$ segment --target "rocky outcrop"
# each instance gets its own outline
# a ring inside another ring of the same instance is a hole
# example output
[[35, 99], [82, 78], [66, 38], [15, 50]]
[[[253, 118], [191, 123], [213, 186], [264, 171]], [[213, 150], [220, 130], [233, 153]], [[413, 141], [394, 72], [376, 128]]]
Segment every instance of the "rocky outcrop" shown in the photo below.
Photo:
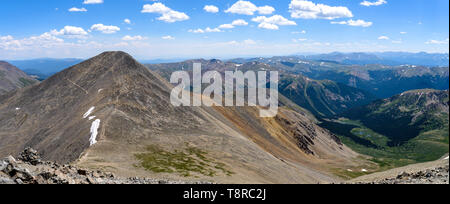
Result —
[[33, 165], [35, 165], [42, 164], [40, 156], [39, 156], [37, 151], [33, 149], [28, 147], [20, 154], [19, 158], [20, 160], [30, 164]]
[[310, 146], [315, 145], [314, 140], [317, 136], [317, 134], [315, 128], [312, 123], [307, 123], [300, 121], [291, 121], [285, 118], [284, 118], [277, 116], [276, 118], [280, 123], [281, 124], [287, 127], [287, 128], [296, 140], [296, 144], [301, 150], [307, 154], [315, 155], [314, 154], [314, 153], [310, 148]]
[[[186, 182], [178, 181], [160, 180], [145, 178], [117, 178], [114, 174], [100, 171], [90, 171], [85, 169], [81, 169], [71, 165], [63, 165], [53, 162], [42, 162], [36, 150], [27, 147], [20, 155], [18, 160], [11, 156], [0, 160], [0, 184], [186, 184]], [[198, 182], [195, 184], [200, 184], [203, 182]]]

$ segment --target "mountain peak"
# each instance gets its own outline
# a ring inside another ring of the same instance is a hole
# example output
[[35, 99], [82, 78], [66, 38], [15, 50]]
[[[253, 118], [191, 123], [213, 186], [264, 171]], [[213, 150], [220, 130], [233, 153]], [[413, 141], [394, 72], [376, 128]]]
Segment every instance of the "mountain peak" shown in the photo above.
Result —
[[139, 65], [139, 64], [132, 56], [125, 52], [121, 51], [106, 51], [108, 52], [104, 52], [86, 61], [94, 61], [101, 62], [106, 65], [118, 63], [132, 63], [129, 65]]
[[128, 57], [132, 58], [132, 56], [127, 53], [123, 51], [106, 51], [96, 56], [101, 56], [105, 57], [108, 56], [123, 57]]
[[146, 67], [138, 62], [130, 55], [122, 51], [110, 51], [108, 52], [104, 52], [96, 56], [64, 70], [48, 79], [55, 78], [73, 78], [88, 77], [95, 81], [95, 79], [101, 76], [109, 73], [110, 76], [126, 75], [131, 73], [133, 70], [142, 73], [150, 72]]

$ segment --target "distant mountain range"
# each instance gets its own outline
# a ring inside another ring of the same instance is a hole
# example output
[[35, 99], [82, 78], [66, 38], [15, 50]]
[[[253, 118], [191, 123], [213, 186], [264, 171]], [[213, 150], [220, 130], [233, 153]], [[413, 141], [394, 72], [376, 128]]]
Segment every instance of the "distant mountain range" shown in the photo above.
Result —
[[351, 65], [355, 64], [362, 65], [375, 64], [395, 66], [406, 65], [431, 66], [449, 66], [449, 54], [434, 54], [422, 52], [418, 53], [394, 52], [368, 53], [343, 53], [335, 52], [328, 54], [312, 55], [303, 57], [304, 59], [313, 60], [319, 60], [332, 61], [344, 64]]
[[170, 74], [175, 71], [185, 70], [190, 72], [194, 63], [202, 63], [202, 72], [213, 71], [217, 71], [224, 76], [225, 71], [233, 71], [238, 70], [243, 72], [250, 71], [280, 71], [279, 93], [284, 96], [296, 104], [312, 113], [317, 117], [328, 117], [344, 111], [356, 106], [365, 105], [378, 98], [368, 92], [341, 83], [337, 83], [329, 80], [324, 80], [320, 81], [311, 79], [298, 74], [293, 74], [289, 69], [278, 69], [279, 67], [260, 62], [249, 62], [242, 64], [238, 64], [231, 62], [224, 62], [216, 59], [210, 60], [198, 59], [200, 60], [190, 60], [178, 63], [154, 64], [149, 64], [146, 66], [155, 71], [168, 80], [170, 79]]
[[18, 67], [28, 74], [28, 75], [32, 75], [37, 76], [39, 80], [43, 80], [58, 72], [62, 71], [64, 69], [79, 63], [84, 60], [80, 59], [57, 59], [45, 58], [41, 59], [21, 60], [13, 60], [8, 62]]
[[[283, 57], [261, 58], [247, 59], [263, 63], [265, 63], [278, 70], [282, 70], [291, 73], [303, 75], [316, 80], [330, 80], [369, 92], [380, 98], [387, 98], [408, 90], [432, 88], [433, 89], [445, 90], [449, 88], [449, 67], [429, 67], [413, 65], [391, 66], [375, 64], [371, 65], [349, 65], [338, 63], [332, 60], [306, 60], [301, 57], [289, 56]], [[244, 63], [248, 60], [237, 59], [231, 62]]]
[[16, 67], [6, 62], [2, 61], [0, 61], [0, 95], [10, 91], [32, 85], [38, 82], [37, 80], [29, 76], [25, 73]]
[[[275, 61], [290, 61], [294, 59], [297, 61], [302, 60], [320, 62], [329, 62], [344, 65], [361, 65], [376, 64], [390, 66], [412, 65], [421, 66], [435, 67], [439, 66], [444, 67], [449, 67], [449, 54], [435, 54], [422, 52], [418, 53], [396, 52], [366, 53], [345, 53], [333, 52], [335, 53], [323, 54], [296, 55], [283, 57], [261, 58], [243, 58], [228, 60], [227, 61], [243, 64], [244, 63], [255, 61], [263, 62], [267, 63]], [[84, 60], [71, 58], [65, 59], [61, 59], [41, 58], [43, 59], [19, 60], [12, 60], [8, 62], [20, 68], [28, 74], [38, 76], [41, 81], [56, 73], [66, 68], [79, 63]], [[174, 63], [184, 61], [184, 59], [177, 59], [172, 59], [139, 60], [142, 64], [147, 64]]]
[[421, 52], [417, 53], [399, 52], [390, 52], [368, 53], [361, 52], [351, 53], [332, 52], [334, 53], [322, 54], [300, 55], [282, 56], [255, 58], [240, 58], [228, 60], [237, 63], [243, 63], [253, 61], [258, 61], [268, 63], [278, 61], [290, 61], [294, 60], [299, 61], [299, 60], [320, 62], [326, 62], [345, 65], [376, 65], [374, 64], [392, 66], [411, 65], [433, 67], [449, 67], [449, 53], [429, 53]]

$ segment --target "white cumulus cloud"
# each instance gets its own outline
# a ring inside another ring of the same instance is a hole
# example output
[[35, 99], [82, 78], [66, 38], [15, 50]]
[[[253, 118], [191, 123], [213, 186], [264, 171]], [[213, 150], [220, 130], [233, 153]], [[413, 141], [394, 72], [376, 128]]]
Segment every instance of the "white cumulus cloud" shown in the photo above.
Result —
[[425, 43], [427, 44], [442, 45], [449, 44], [449, 38], [445, 39], [447, 40], [430, 40]]
[[259, 14], [264, 15], [268, 15], [272, 14], [275, 10], [276, 9], [270, 6], [261, 6], [263, 7], [259, 7], [258, 10]]
[[83, 4], [102, 4], [103, 2], [103, 0], [84, 0]]
[[0, 41], [10, 41], [14, 39], [11, 35], [7, 35], [9, 36], [0, 36]]
[[162, 39], [167, 40], [172, 40], [176, 39], [172, 36], [168, 35], [169, 36], [163, 36]]
[[310, 1], [304, 0], [292, 0], [289, 6], [289, 10], [292, 18], [311, 19], [326, 19], [331, 20], [339, 18], [349, 18], [354, 17], [352, 13], [347, 7], [339, 6], [331, 6], [323, 4], [316, 4]]
[[332, 22], [331, 23], [331, 24], [335, 24], [346, 25], [358, 27], [369, 27], [373, 25], [373, 23], [371, 22], [367, 22], [363, 20], [348, 20], [348, 21]]
[[65, 26], [64, 28], [58, 31], [57, 29], [50, 31], [50, 33], [51, 35], [58, 36], [62, 35], [71, 38], [83, 38], [87, 36], [88, 34], [84, 29], [80, 27], [70, 26]]
[[122, 40], [127, 41], [137, 41], [147, 39], [139, 35], [135, 36], [134, 36], [127, 35], [123, 37]]
[[249, 1], [239, 0], [224, 12], [229, 13], [245, 15], [254, 15], [256, 11], [257, 12], [262, 15], [268, 15], [272, 14], [275, 10], [276, 9], [268, 5], [259, 7]]
[[161, 14], [161, 16], [156, 19], [169, 23], [173, 23], [179, 21], [184, 21], [189, 19], [190, 17], [184, 13], [183, 12], [175, 11], [161, 3], [157, 3], [151, 4], [147, 4], [143, 6], [142, 13], [154, 13]]
[[304, 38], [301, 38], [297, 39], [293, 39], [291, 40], [295, 43], [304, 42], [308, 40], [309, 39]]
[[231, 29], [236, 27], [234, 26], [246, 26], [248, 25], [248, 21], [247, 23], [246, 21], [242, 19], [237, 19], [239, 20], [235, 20], [230, 24], [223, 24], [218, 27], [220, 29]]
[[219, 12], [219, 8], [213, 5], [206, 5], [204, 8], [205, 11], [211, 13], [217, 13]]
[[124, 23], [129, 24], [131, 24], [131, 20], [129, 19], [124, 19]]
[[387, 36], [381, 36], [377, 38], [379, 39], [377, 40], [387, 40], [391, 39]]
[[95, 25], [92, 25], [90, 29], [94, 31], [99, 31], [105, 34], [112, 34], [117, 32], [120, 31], [120, 28], [116, 26], [111, 25], [107, 26], [109, 25], [97, 24], [93, 24]]
[[258, 27], [263, 29], [274, 30], [278, 30], [279, 28], [280, 27], [274, 24], [272, 24], [265, 22], [263, 22], [259, 24]]
[[87, 9], [83, 8], [80, 8], [75, 7], [71, 8], [67, 11], [72, 12], [87, 12]]
[[191, 29], [187, 32], [196, 33], [204, 33], [206, 32], [202, 29], [197, 29], [193, 30], [195, 29]]
[[360, 3], [363, 6], [369, 7], [372, 6], [379, 6], [385, 4], [387, 4], [387, 1], [385, 0], [378, 0], [374, 2], [366, 1], [364, 1]]
[[16, 51], [31, 50], [51, 48], [52, 47], [64, 44], [64, 40], [55, 36], [55, 35], [50, 32], [46, 32], [38, 36], [33, 36], [21, 39], [15, 39], [11, 36], [7, 36], [1, 37], [0, 35], [0, 50], [5, 50], [10, 51], [8, 50]]
[[232, 25], [237, 26], [244, 26], [248, 25], [248, 21], [247, 23], [246, 21], [242, 19], [237, 19], [239, 20], [234, 20], [232, 23]]
[[305, 30], [301, 30], [303, 31], [296, 31], [290, 32], [293, 34], [305, 34], [308, 32]]
[[260, 28], [272, 30], [278, 30], [279, 28], [279, 26], [288, 26], [297, 25], [296, 22], [289, 20], [280, 15], [275, 15], [271, 17], [261, 16], [259, 16], [252, 19], [252, 21], [259, 23], [261, 23], [257, 26]]
[[235, 27], [236, 26], [234, 26], [231, 24], [223, 24], [221, 25], [217, 28], [222, 29], [231, 29]]
[[192, 29], [187, 32], [196, 33], [214, 33], [223, 32], [223, 31], [219, 29], [221, 28], [212, 28], [208, 27], [205, 29], [196, 29], [194, 30]]
[[209, 33], [212, 32], [223, 32], [218, 28], [214, 28], [212, 29], [208, 27], [205, 29], [205, 32]]

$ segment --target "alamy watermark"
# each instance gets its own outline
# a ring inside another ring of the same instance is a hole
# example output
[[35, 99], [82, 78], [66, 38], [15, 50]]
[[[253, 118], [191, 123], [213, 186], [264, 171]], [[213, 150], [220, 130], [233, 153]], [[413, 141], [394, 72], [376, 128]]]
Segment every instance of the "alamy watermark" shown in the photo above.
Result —
[[[202, 67], [201, 63], [193, 63], [193, 71], [192, 82], [188, 71], [181, 71], [173, 72], [170, 79], [170, 83], [179, 85], [174, 87], [171, 93], [170, 99], [173, 106], [224, 106], [228, 107], [237, 106], [257, 106], [261, 107], [259, 113], [260, 117], [275, 117], [278, 112], [278, 83], [279, 75], [277, 71], [270, 71], [268, 76], [268, 71], [248, 71], [244, 73], [236, 69], [235, 71], [225, 71], [224, 74], [225, 79], [223, 80], [221, 73], [217, 71], [207, 71], [202, 75]], [[202, 85], [208, 85], [207, 87]], [[245, 100], [247, 98], [247, 104]]]

